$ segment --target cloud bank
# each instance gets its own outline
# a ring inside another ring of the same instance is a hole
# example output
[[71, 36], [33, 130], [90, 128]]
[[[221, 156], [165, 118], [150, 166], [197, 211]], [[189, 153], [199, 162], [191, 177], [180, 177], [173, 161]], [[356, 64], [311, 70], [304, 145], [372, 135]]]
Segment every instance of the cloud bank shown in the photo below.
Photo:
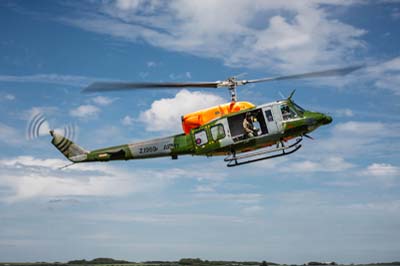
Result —
[[331, 1], [327, 2], [322, 0], [306, 1], [238, 1], [186, 1], [182, 0], [166, 1], [151, 1], [125, 0], [123, 1], [104, 1], [97, 6], [97, 10], [93, 12], [93, 4], [86, 8], [79, 6], [83, 13], [73, 17], [64, 18], [62, 22], [90, 31], [113, 36], [133, 42], [144, 41], [156, 47], [160, 47], [172, 51], [183, 52], [199, 56], [220, 59], [228, 66], [263, 67], [272, 70], [280, 70], [289, 71], [301, 69], [305, 70], [319, 66], [325, 66], [340, 65], [354, 60], [354, 51], [365, 46], [361, 38], [367, 31], [332, 18], [327, 14], [326, 7], [337, 7], [352, 4], [348, 1]]

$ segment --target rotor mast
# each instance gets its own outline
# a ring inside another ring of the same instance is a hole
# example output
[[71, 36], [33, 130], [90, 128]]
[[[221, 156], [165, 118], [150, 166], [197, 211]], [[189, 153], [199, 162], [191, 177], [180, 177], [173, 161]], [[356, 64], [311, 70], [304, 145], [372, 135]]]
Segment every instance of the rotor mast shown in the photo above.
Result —
[[236, 77], [232, 76], [234, 77], [229, 77], [229, 78], [223, 81], [217, 81], [217, 88], [223, 87], [227, 87], [231, 95], [231, 102], [235, 102], [238, 100], [237, 96], [236, 87], [239, 86], [247, 84], [249, 82], [246, 80], [237, 80]]
[[231, 102], [236, 102], [237, 100], [236, 87], [237, 86], [233, 85], [229, 87], [229, 90], [231, 94]]
[[237, 86], [236, 82], [237, 82], [235, 77], [231, 77], [229, 78], [228, 79], [229, 84], [230, 82], [228, 89], [231, 95], [231, 102], [235, 102], [237, 101], [237, 97], [236, 86]]

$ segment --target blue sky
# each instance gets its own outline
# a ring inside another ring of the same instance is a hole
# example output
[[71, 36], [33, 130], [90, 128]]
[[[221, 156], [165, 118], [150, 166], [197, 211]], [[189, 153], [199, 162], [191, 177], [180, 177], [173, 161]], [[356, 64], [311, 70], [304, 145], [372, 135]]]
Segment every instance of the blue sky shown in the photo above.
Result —
[[[152, 260], [174, 260], [184, 257], [233, 260], [265, 260], [286, 263], [301, 263], [316, 260], [350, 263], [399, 260], [400, 248], [400, 162], [399, 158], [400, 106], [400, 3], [396, 1], [277, 1], [106, 1], [3, 1], [0, 5], [0, 183], [0, 261], [63, 261], [80, 258], [111, 257], [135, 261]], [[231, 169], [226, 167], [222, 158], [182, 157], [175, 161], [165, 158], [150, 160], [77, 165], [63, 170], [57, 169], [68, 162], [50, 143], [50, 135], [27, 141], [25, 129], [30, 118], [38, 112], [45, 113], [52, 129], [74, 122], [79, 132], [77, 142], [87, 149], [132, 142], [181, 132], [180, 116], [191, 111], [227, 101], [230, 95], [224, 90], [125, 92], [89, 95], [79, 93], [82, 88], [96, 80], [159, 81], [213, 81], [244, 73], [241, 77], [248, 79], [341, 67], [364, 63], [367, 67], [346, 77], [262, 84], [239, 88], [239, 99], [260, 104], [278, 99], [296, 89], [295, 100], [307, 109], [328, 113], [334, 117], [334, 123], [313, 132], [314, 141], [305, 140], [304, 147], [294, 155]]]

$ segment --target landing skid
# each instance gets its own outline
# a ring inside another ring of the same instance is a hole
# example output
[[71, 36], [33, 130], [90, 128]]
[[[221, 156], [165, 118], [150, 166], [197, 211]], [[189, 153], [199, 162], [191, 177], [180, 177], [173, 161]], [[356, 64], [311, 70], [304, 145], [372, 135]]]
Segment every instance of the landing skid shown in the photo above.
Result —
[[[288, 155], [293, 153], [300, 149], [302, 145], [299, 143], [303, 140], [300, 137], [296, 142], [288, 146], [284, 146], [283, 142], [278, 142], [276, 148], [255, 152], [245, 154], [237, 156], [235, 152], [234, 152], [223, 160], [228, 163], [227, 166], [232, 167], [241, 165], [255, 162], [274, 158]], [[275, 154], [257, 158], [251, 159], [249, 158], [265, 155], [271, 153], [275, 153]]]

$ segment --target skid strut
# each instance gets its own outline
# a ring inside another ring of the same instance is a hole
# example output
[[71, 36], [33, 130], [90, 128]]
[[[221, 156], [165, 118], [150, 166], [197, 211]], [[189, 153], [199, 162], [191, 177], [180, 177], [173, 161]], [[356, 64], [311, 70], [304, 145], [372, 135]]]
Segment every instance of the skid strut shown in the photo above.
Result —
[[[227, 167], [232, 167], [250, 163], [274, 158], [288, 155], [293, 153], [300, 149], [302, 145], [299, 143], [303, 140], [300, 137], [296, 142], [288, 146], [284, 146], [282, 142], [277, 142], [276, 148], [249, 153], [241, 155], [236, 155], [236, 152], [232, 152], [232, 154], [225, 158], [223, 161], [228, 162]], [[268, 156], [258, 157], [263, 155], [267, 155]], [[266, 154], [276, 153], [271, 155]], [[252, 158], [257, 156], [258, 158]]]

